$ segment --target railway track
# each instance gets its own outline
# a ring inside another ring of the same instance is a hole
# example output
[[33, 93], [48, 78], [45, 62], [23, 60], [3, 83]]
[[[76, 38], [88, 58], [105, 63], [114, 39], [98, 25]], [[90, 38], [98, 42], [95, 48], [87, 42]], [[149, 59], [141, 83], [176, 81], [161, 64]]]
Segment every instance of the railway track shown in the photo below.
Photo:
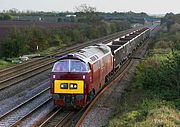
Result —
[[56, 60], [57, 62], [57, 59], [48, 59], [50, 60], [45, 62], [47, 63], [40, 63], [39, 65], [35, 65], [30, 68], [31, 69], [26, 69], [22, 70], [22, 72], [17, 73], [13, 74], [13, 76], [12, 77], [7, 75], [7, 76], [4, 77], [3, 80], [0, 80], [0, 90], [4, 89], [13, 85], [24, 80], [34, 76], [48, 70], [52, 68], [52, 62], [53, 64]]
[[0, 73], [0, 81], [4, 81], [3, 80], [14, 76], [18, 73], [23, 73], [27, 71], [27, 70], [32, 68], [33, 67], [37, 67], [35, 66], [46, 64], [47, 62], [52, 60], [52, 58], [42, 58], [44, 59], [39, 59], [34, 61], [34, 59], [32, 63], [32, 61], [28, 62], [25, 64], [15, 68], [16, 69], [10, 69], [9, 71], [1, 72]]
[[23, 120], [27, 119], [29, 116], [30, 115], [35, 112], [40, 108], [45, 105], [45, 104], [50, 103], [52, 102], [52, 98], [49, 95], [49, 90], [50, 88], [49, 87], [45, 89], [39, 93], [35, 95], [29, 99], [15, 107], [9, 111], [4, 114], [0, 116], [0, 126], [10, 126], [15, 127], [20, 124]]
[[74, 111], [66, 111], [60, 108], [58, 109], [57, 107], [56, 110], [50, 115], [49, 116], [44, 122], [37, 126], [42, 127], [55, 127], [62, 126], [70, 119], [74, 116], [76, 112]]
[[51, 54], [48, 56], [27, 62], [24, 63], [19, 65], [2, 70], [0, 70], [0, 90], [2, 90], [11, 86], [15, 84], [25, 80], [43, 72], [51, 69], [52, 68], [52, 64], [58, 60], [56, 57], [62, 56], [66, 54], [80, 49], [84, 47], [98, 43], [106, 43], [118, 37], [122, 36], [135, 30], [139, 28], [135, 28], [133, 29], [132, 29], [120, 32], [114, 34], [90, 41], [86, 43], [79, 44], [56, 53], [52, 54]]

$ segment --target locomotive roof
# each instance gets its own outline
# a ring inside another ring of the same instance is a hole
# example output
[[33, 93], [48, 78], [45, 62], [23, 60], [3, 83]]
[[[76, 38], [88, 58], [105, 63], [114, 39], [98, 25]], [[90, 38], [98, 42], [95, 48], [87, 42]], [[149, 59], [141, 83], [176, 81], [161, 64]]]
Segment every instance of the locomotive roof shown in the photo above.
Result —
[[89, 46], [84, 48], [79, 50], [79, 51], [72, 53], [71, 53], [61, 59], [76, 58], [77, 58], [87, 63], [88, 62], [93, 63], [98, 59], [102, 57], [106, 54], [110, 53], [111, 51], [110, 47], [106, 46], [108, 45], [102, 44], [97, 44], [99, 45]]

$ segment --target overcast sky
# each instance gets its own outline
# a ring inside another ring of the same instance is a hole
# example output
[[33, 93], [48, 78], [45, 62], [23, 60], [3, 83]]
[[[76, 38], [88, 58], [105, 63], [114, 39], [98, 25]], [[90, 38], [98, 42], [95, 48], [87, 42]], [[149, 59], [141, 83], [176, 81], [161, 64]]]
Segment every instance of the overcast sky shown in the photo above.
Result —
[[66, 11], [76, 11], [75, 8], [76, 7], [82, 4], [86, 4], [97, 8], [97, 11], [108, 12], [115, 12], [113, 11], [124, 12], [132, 11], [135, 12], [145, 12], [149, 14], [163, 14], [171, 12], [176, 13], [180, 13], [180, 0], [0, 0], [0, 11], [7, 10], [14, 8], [16, 8], [19, 10], [24, 11], [28, 10], [41, 11], [59, 11], [57, 12]]

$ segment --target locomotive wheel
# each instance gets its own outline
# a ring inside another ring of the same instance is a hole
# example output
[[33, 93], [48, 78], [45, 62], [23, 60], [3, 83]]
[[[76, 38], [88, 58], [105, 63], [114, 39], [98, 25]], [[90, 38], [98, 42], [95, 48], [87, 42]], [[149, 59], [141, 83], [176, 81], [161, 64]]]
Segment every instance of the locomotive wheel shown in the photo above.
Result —
[[106, 76], [105, 78], [105, 82], [106, 84], [109, 80], [109, 76]]
[[94, 95], [93, 89], [88, 95], [88, 101], [91, 101], [93, 98], [95, 94]]

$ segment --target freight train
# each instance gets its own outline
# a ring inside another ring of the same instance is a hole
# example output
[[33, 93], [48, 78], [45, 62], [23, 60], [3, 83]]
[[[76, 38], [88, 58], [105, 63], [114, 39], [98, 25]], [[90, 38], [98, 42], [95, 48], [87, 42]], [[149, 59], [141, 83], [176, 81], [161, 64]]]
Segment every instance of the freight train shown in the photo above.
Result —
[[54, 64], [53, 67], [50, 78], [50, 82], [51, 92], [54, 104], [58, 106], [64, 107], [68, 107], [81, 108], [87, 104], [95, 95], [101, 88], [113, 73], [119, 68], [120, 68], [124, 61], [144, 42], [149, 38], [150, 34], [150, 28], [143, 28], [138, 30], [137, 30], [126, 35], [118, 38], [106, 44], [98, 44], [91, 46], [86, 47], [78, 51], [64, 56], [59, 59], [59, 61]]

